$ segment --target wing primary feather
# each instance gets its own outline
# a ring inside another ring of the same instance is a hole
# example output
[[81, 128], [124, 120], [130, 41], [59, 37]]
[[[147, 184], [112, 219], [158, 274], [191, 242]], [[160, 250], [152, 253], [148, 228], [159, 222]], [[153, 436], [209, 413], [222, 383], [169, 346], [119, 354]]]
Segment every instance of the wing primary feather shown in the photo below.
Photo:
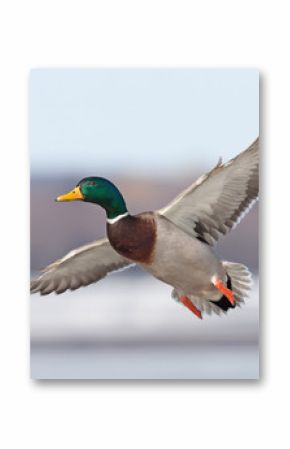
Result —
[[223, 235], [236, 226], [257, 200], [259, 188], [259, 168], [258, 145], [258, 137], [248, 148], [226, 163], [224, 165], [220, 159], [216, 166], [208, 173], [199, 177], [197, 181], [187, 188], [165, 207], [159, 210], [158, 213], [166, 217], [186, 232], [198, 239], [212, 245]]

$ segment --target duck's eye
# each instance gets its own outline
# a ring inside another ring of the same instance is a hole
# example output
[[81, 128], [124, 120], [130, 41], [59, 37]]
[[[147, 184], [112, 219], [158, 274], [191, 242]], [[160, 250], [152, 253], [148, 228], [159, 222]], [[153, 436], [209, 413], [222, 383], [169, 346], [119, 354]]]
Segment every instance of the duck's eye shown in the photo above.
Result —
[[96, 184], [96, 182], [92, 181], [91, 180], [88, 184], [88, 185], [93, 186], [97, 185]]

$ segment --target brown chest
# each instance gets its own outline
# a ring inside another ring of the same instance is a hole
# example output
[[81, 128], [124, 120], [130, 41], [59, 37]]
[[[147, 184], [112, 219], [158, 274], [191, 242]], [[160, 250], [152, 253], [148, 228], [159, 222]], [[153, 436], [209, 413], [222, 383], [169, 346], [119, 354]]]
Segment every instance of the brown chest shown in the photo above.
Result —
[[150, 263], [153, 259], [156, 236], [156, 225], [153, 213], [145, 213], [135, 216], [131, 216], [129, 215], [112, 224], [107, 224], [107, 232], [109, 240], [114, 249], [120, 254], [125, 257], [140, 263]]

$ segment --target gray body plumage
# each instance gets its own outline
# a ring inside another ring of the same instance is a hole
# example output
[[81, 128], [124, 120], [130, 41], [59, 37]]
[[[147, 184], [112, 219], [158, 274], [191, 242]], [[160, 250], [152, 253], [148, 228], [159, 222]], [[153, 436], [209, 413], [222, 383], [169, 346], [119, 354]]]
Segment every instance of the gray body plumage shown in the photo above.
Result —
[[226, 279], [226, 273], [222, 264], [215, 254], [210, 246], [192, 237], [163, 216], [157, 213], [155, 215], [157, 227], [157, 237], [152, 264], [142, 264], [142, 267], [158, 279], [174, 287], [177, 291], [181, 291], [186, 296], [195, 295], [201, 298], [208, 299], [219, 299], [221, 296], [220, 292], [212, 285], [211, 278], [217, 274], [224, 282]]

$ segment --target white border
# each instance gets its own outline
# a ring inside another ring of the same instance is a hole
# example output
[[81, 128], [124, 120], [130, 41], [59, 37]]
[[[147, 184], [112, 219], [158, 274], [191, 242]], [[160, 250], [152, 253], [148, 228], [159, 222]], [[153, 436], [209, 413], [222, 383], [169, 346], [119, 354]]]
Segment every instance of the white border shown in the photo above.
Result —
[[[19, 447], [25, 445], [34, 448], [124, 447], [128, 448], [163, 447], [241, 448], [268, 445], [284, 446], [288, 439], [288, 414], [286, 393], [289, 389], [289, 300], [288, 275], [289, 268], [288, 217], [289, 203], [285, 195], [289, 188], [289, 62], [288, 53], [289, 31], [287, 2], [263, 3], [246, 0], [242, 2], [218, 1], [120, 1], [114, 0], [73, 2], [54, 0], [44, 2], [11, 0], [0, 5], [1, 74], [1, 130], [0, 134], [2, 211], [1, 217], [1, 355], [1, 395], [2, 423], [0, 437], [1, 447]], [[264, 280], [262, 284], [262, 382], [250, 382], [137, 383], [36, 383], [29, 380], [28, 326], [28, 216], [27, 91], [29, 68], [52, 66], [125, 66], [138, 66], [255, 67], [261, 71], [262, 140], [263, 161], [262, 176], [263, 198], [261, 271]]]

